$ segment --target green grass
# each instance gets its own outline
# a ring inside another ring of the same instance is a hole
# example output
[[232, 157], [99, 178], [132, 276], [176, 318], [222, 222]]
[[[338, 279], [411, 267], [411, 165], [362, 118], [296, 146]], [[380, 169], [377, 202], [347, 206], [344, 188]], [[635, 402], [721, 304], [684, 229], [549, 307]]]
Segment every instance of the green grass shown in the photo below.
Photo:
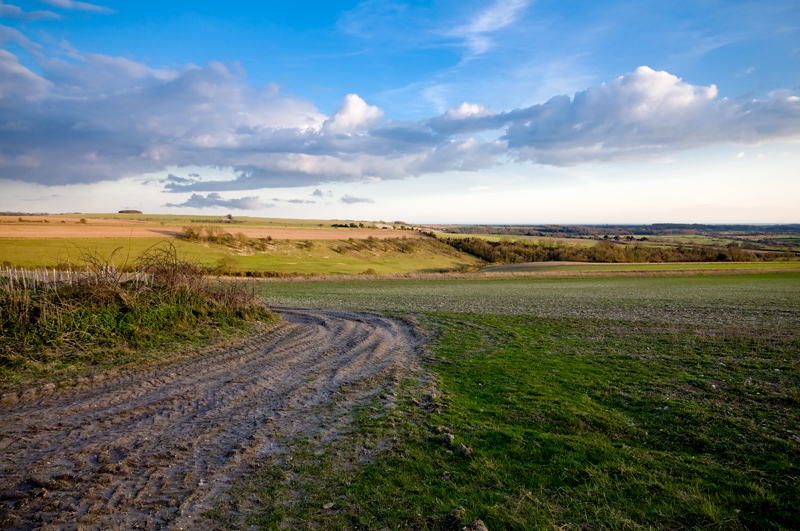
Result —
[[[796, 507], [800, 492], [800, 273], [772, 273], [759, 275], [578, 279], [265, 283], [263, 291], [270, 300], [285, 305], [414, 313], [432, 335], [433, 358], [427, 365], [439, 388], [433, 397], [411, 380], [398, 395], [398, 406], [386, 412], [379, 401], [360, 413], [358, 429], [334, 444], [313, 440], [299, 440], [291, 460], [265, 460], [235, 488], [234, 503], [258, 500], [244, 521], [263, 529], [459, 529], [478, 517], [491, 529], [518, 530], [596, 529], [798, 529], [800, 522]], [[442, 426], [454, 436], [453, 444], [443, 443], [435, 427]], [[456, 451], [460, 443], [473, 450], [468, 457]]]
[[481, 269], [485, 272], [525, 272], [548, 271], [671, 271], [752, 269], [775, 268], [800, 269], [800, 261], [787, 261], [785, 262], [711, 262], [677, 263], [577, 263], [549, 262], [541, 262], [518, 264], [509, 264], [494, 266], [488, 266]]
[[[74, 265], [80, 263], [81, 254], [85, 251], [92, 251], [104, 256], [110, 256], [115, 249], [122, 248], [114, 257], [114, 264], [118, 267], [122, 266], [126, 261], [132, 263], [134, 259], [147, 249], [164, 240], [160, 238], [80, 238], [65, 239], [43, 238], [0, 238], [0, 254], [2, 261], [11, 263], [15, 267], [35, 268], [44, 266], [51, 267], [64, 262], [70, 262]], [[205, 265], [212, 265], [228, 253], [224, 248], [215, 248], [178, 240], [171, 240], [187, 260], [200, 262]]]
[[800, 272], [778, 272], [756, 274], [681, 276], [546, 278], [477, 279], [473, 280], [402, 279], [371, 282], [352, 280], [336, 282], [265, 282], [260, 291], [270, 305], [406, 313], [431, 312], [478, 312], [490, 314], [524, 314], [545, 317], [560, 317], [590, 319], [612, 319], [632, 323], [660, 323], [665, 326], [693, 326], [700, 329], [742, 328], [780, 331], [800, 329]]
[[274, 242], [268, 256], [259, 255], [247, 256], [239, 258], [243, 270], [272, 270], [281, 272], [358, 274], [370, 269], [379, 274], [448, 271], [479, 265], [481, 261], [469, 255], [454, 250], [433, 240], [424, 239], [408, 240], [414, 247], [408, 251], [402, 251], [396, 248], [384, 249], [381, 241], [375, 242], [373, 246], [360, 249], [355, 249], [345, 240], [325, 241], [313, 241], [313, 248], [309, 250], [303, 247], [301, 242], [283, 240]]
[[[383, 249], [380, 240], [371, 247], [355, 250], [347, 240], [313, 240], [309, 250], [303, 241], [287, 240], [272, 240], [265, 251], [245, 253], [239, 249], [220, 245], [212, 245], [178, 239], [172, 241], [185, 259], [214, 269], [222, 260], [235, 271], [273, 271], [281, 273], [318, 274], [359, 274], [371, 269], [375, 273], [405, 273], [453, 270], [480, 265], [482, 261], [430, 239], [413, 239], [413, 248], [405, 252], [397, 248]], [[60, 262], [69, 261], [74, 264], [79, 262], [82, 251], [91, 250], [108, 257], [118, 246], [124, 249], [113, 258], [117, 267], [162, 240], [157, 238], [61, 239], [45, 239], [2, 238], [0, 242], [0, 255], [4, 261], [18, 267], [30, 268], [56, 265]]]

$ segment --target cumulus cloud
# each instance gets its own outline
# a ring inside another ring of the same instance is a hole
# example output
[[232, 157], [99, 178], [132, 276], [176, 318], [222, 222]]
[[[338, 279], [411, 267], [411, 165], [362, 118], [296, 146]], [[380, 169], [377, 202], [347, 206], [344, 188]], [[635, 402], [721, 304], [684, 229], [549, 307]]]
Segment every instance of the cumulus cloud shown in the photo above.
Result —
[[164, 204], [167, 207], [180, 207], [203, 208], [222, 207], [239, 210], [259, 210], [265, 208], [274, 207], [274, 205], [262, 203], [258, 197], [245, 197], [234, 199], [224, 199], [217, 193], [211, 193], [204, 197], [202, 194], [194, 194], [184, 202], [179, 204], [171, 203]]
[[621, 160], [638, 158], [649, 159], [682, 150], [722, 144], [753, 144], [771, 140], [788, 140], [800, 138], [800, 99], [786, 92], [772, 92], [766, 101], [739, 102], [719, 97], [716, 86], [694, 86], [667, 72], [657, 72], [645, 66], [606, 84], [577, 93], [573, 98], [563, 96], [552, 99], [546, 103], [509, 114], [512, 119], [504, 137], [510, 149], [521, 159], [556, 165], [571, 165], [583, 162]]
[[[87, 183], [114, 180], [169, 169], [208, 167], [228, 169], [235, 177], [224, 181], [172, 176], [162, 183], [166, 192], [189, 193], [207, 202], [219, 192], [322, 185], [327, 183], [400, 179], [443, 171], [478, 171], [512, 159], [555, 165], [627, 159], [662, 159], [669, 153], [691, 148], [724, 144], [751, 144], [800, 138], [800, 99], [787, 91], [774, 91], [767, 100], [737, 101], [718, 97], [716, 86], [694, 86], [673, 75], [642, 67], [615, 80], [569, 96], [558, 96], [542, 104], [496, 113], [478, 103], [465, 102], [438, 116], [414, 122], [393, 120], [355, 94], [345, 95], [337, 111], [328, 117], [308, 101], [283, 93], [278, 85], [250, 86], [240, 65], [213, 62], [200, 66], [191, 64], [156, 68], [128, 58], [82, 53], [65, 43], [57, 54], [32, 54], [38, 68], [27, 68], [12, 52], [0, 49], [0, 174], [3, 178], [48, 185]], [[0, 33], [0, 39], [22, 39], [14, 31]], [[495, 140], [484, 140], [486, 131], [494, 131]]]
[[349, 195], [345, 195], [340, 198], [340, 202], [347, 204], [366, 203], [375, 203], [374, 199], [368, 198], [355, 197]]
[[502, 137], [509, 154], [517, 159], [559, 166], [566, 166], [589, 162], [625, 160], [654, 160], [678, 151], [722, 144], [754, 144], [771, 141], [800, 139], [800, 99], [786, 91], [775, 91], [765, 100], [737, 101], [719, 97], [716, 86], [694, 86], [671, 74], [644, 66], [609, 83], [587, 89], [572, 96], [557, 96], [544, 103], [503, 113], [460, 116], [457, 112], [432, 119], [429, 125], [441, 134], [465, 134], [484, 130], [505, 129]]
[[351, 133], [368, 130], [370, 124], [383, 116], [383, 111], [377, 107], [368, 105], [362, 98], [355, 94], [347, 94], [343, 102], [332, 117], [324, 123], [324, 127], [328, 130], [334, 133]]
[[83, 53], [65, 44], [63, 50], [70, 59], [43, 58], [39, 61], [40, 75], [22, 66], [14, 55], [4, 50], [0, 61], [0, 89], [3, 95], [0, 134], [0, 170], [5, 178], [48, 184], [86, 183], [115, 179], [182, 166], [212, 166], [232, 169], [237, 179], [224, 181], [168, 182], [165, 190], [172, 192], [204, 192], [312, 185], [328, 182], [404, 178], [434, 166], [476, 169], [475, 163], [485, 152], [479, 143], [466, 146], [470, 149], [448, 151], [458, 159], [444, 165], [440, 160], [450, 139], [434, 133], [424, 122], [408, 123], [385, 120], [383, 111], [354, 94], [347, 95], [334, 115], [328, 117], [307, 101], [283, 94], [275, 84], [257, 89], [247, 84], [241, 66], [217, 63], [156, 68], [125, 58]]
[[447, 120], [459, 120], [467, 118], [490, 116], [492, 113], [482, 106], [474, 103], [463, 102], [461, 105], [451, 108], [444, 114], [443, 118]]

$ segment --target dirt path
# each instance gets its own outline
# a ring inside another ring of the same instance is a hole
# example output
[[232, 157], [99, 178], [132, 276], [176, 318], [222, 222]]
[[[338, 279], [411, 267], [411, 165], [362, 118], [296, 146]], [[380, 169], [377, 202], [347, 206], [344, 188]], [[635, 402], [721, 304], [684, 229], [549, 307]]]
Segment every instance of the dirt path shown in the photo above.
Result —
[[0, 529], [203, 529], [209, 524], [201, 516], [253, 459], [290, 451], [289, 441], [299, 435], [332, 437], [350, 425], [353, 409], [396, 385], [402, 377], [418, 370], [419, 334], [409, 324], [372, 314], [280, 309], [284, 323], [239, 345], [180, 360], [156, 369], [140, 370], [92, 385], [59, 390], [49, 395], [0, 406]]

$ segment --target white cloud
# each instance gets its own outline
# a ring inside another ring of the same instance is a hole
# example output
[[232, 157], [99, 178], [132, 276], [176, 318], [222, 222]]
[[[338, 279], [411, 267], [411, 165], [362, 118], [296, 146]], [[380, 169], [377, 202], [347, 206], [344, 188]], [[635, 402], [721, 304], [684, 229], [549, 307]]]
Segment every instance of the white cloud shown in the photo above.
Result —
[[13, 28], [7, 27], [9, 26], [0, 25], [0, 45], [5, 45], [6, 42], [14, 42], [28, 52], [37, 56], [40, 56], [41, 45], [30, 40], [23, 34], [19, 31]]
[[367, 130], [372, 123], [384, 116], [383, 111], [377, 107], [368, 105], [362, 98], [355, 94], [347, 94], [344, 99], [343, 102], [331, 118], [325, 122], [324, 127], [332, 133], [353, 133]]
[[60, 18], [58, 14], [48, 11], [37, 10], [35, 11], [24, 11], [16, 5], [4, 4], [1, 0], [0, 3], [0, 18], [16, 19], [21, 20], [37, 20], [56, 19]]
[[477, 55], [485, 53], [491, 48], [493, 43], [489, 34], [506, 27], [515, 22], [523, 9], [529, 4], [531, 0], [496, 0], [494, 4], [477, 14], [470, 21], [447, 32], [449, 36], [460, 38], [470, 49], [473, 54]]
[[[15, 106], [20, 102], [33, 102], [41, 100], [53, 84], [40, 77], [20, 63], [15, 55], [5, 50], [0, 49], [0, 97], [0, 108], [8, 106]], [[1, 131], [4, 125], [0, 125]]]
[[460, 105], [449, 109], [444, 115], [444, 119], [461, 119], [468, 118], [489, 116], [493, 114], [483, 106], [473, 103], [464, 102]]
[[369, 198], [355, 197], [349, 195], [345, 195], [341, 197], [340, 202], [347, 204], [366, 203], [375, 203], [375, 201]]
[[107, 7], [74, 0], [38, 0], [41, 2], [51, 6], [63, 9], [88, 11], [103, 12], [113, 12], [113, 10]]
[[[280, 93], [274, 83], [260, 90], [246, 84], [241, 67], [213, 62], [201, 67], [192, 64], [157, 69], [131, 59], [79, 52], [65, 43], [61, 47], [71, 60], [42, 57], [39, 61], [41, 76], [22, 66], [14, 55], [5, 51], [0, 56], [0, 86], [3, 90], [0, 108], [0, 170], [6, 178], [49, 184], [111, 180], [169, 168], [194, 167], [230, 167], [239, 176], [234, 181], [168, 182], [165, 189], [172, 192], [213, 192], [281, 186], [302, 186], [337, 181], [396, 179], [416, 175], [428, 166], [477, 169], [482, 159], [488, 165], [494, 162], [474, 155], [481, 150], [480, 142], [465, 151], [443, 149], [450, 140], [435, 135], [424, 123], [383, 122], [384, 112], [353, 93], [346, 96], [331, 118], [319, 112], [310, 102]], [[454, 160], [443, 160], [448, 152]]]
[[790, 140], [800, 138], [800, 101], [794, 101], [787, 92], [773, 92], [769, 100], [740, 103], [719, 97], [715, 85], [704, 87], [693, 86], [666, 72], [657, 72], [647, 67], [640, 67], [635, 71], [606, 84], [577, 93], [572, 99], [565, 96], [556, 97], [544, 104], [509, 113], [512, 119], [505, 136], [509, 146], [520, 158], [547, 164], [566, 165], [592, 161], [605, 161], [655, 157], [682, 150], [721, 144], [752, 144], [770, 140]]
[[[311, 102], [282, 93], [274, 83], [260, 89], [247, 85], [241, 66], [214, 62], [201, 66], [191, 64], [157, 68], [126, 58], [82, 53], [64, 43], [61, 51], [69, 60], [36, 55], [39, 74], [24, 66], [10, 51], [0, 50], [0, 175], [7, 179], [50, 185], [107, 181], [165, 170], [180, 173], [183, 168], [229, 168], [234, 178], [182, 181], [174, 179], [161, 183], [166, 192], [216, 192], [281, 187], [314, 186], [337, 182], [372, 182], [449, 171], [476, 171], [492, 167], [508, 157], [561, 167], [587, 162], [637, 159], [664, 160], [671, 152], [722, 144], [751, 144], [800, 138], [800, 99], [787, 91], [775, 91], [764, 101], [739, 102], [719, 97], [715, 86], [694, 86], [671, 74], [642, 67], [611, 82], [540, 104], [494, 114], [481, 104], [467, 101], [435, 117], [415, 122], [393, 121], [356, 94], [347, 94], [332, 117], [321, 113]], [[469, 135], [501, 129], [500, 140], [485, 141]]]
[[239, 210], [259, 210], [265, 208], [274, 207], [274, 205], [262, 203], [258, 197], [245, 197], [234, 199], [224, 199], [217, 193], [211, 193], [204, 197], [202, 194], [192, 194], [190, 198], [181, 204], [168, 203], [163, 206], [170, 207], [208, 208], [221, 207]]

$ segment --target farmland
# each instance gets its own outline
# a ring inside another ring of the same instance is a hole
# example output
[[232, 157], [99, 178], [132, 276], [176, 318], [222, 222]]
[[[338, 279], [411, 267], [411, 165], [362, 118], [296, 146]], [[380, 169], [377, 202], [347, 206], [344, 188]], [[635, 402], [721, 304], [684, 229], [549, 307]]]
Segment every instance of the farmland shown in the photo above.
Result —
[[[396, 411], [381, 415], [362, 413], [362, 428], [334, 449], [314, 439], [298, 441], [299, 455], [292, 462], [267, 460], [236, 488], [240, 505], [218, 507], [218, 518], [256, 496], [263, 504], [251, 511], [247, 521], [271, 528], [285, 521], [334, 529], [353, 528], [450, 529], [480, 517], [490, 529], [583, 529], [796, 528], [797, 466], [800, 449], [798, 385], [800, 381], [800, 273], [676, 277], [446, 280], [402, 280], [375, 282], [266, 282], [261, 291], [275, 305], [337, 309], [355, 308], [415, 315], [427, 328], [434, 357], [427, 365], [439, 386], [434, 394], [406, 396]], [[365, 451], [373, 457], [353, 471], [352, 461]], [[336, 512], [320, 513], [316, 508], [336, 499]], [[287, 476], [292, 480], [267, 483], [267, 478]], [[460, 443], [471, 450], [468, 456], [455, 450]], [[389, 450], [374, 451], [388, 440]], [[452, 433], [454, 445], [441, 440]], [[333, 457], [319, 460], [320, 451]]]
[[[126, 266], [127, 260], [163, 239], [171, 239], [187, 259], [213, 271], [229, 275], [274, 276], [288, 275], [399, 274], [470, 270], [490, 265], [489, 271], [528, 272], [568, 270], [647, 270], [753, 267], [738, 262], [770, 263], [761, 267], [794, 267], [786, 264], [797, 264], [797, 254], [791, 243], [797, 235], [790, 225], [774, 234], [734, 233], [719, 230], [691, 235], [666, 231], [640, 236], [629, 233], [631, 229], [619, 228], [623, 236], [601, 235], [596, 228], [561, 227], [562, 232], [507, 228], [483, 228], [496, 234], [449, 232], [434, 238], [403, 223], [339, 220], [292, 220], [269, 218], [124, 214], [79, 214], [71, 215], [48, 215], [0, 216], [0, 256], [5, 267], [39, 268], [79, 264], [82, 253], [88, 251], [107, 256], [119, 248], [112, 261], [116, 267]], [[589, 262], [604, 262], [608, 265], [592, 266]], [[568, 261], [585, 260], [577, 265]]]
[[[149, 350], [135, 353], [136, 343], [69, 353], [58, 377], [46, 378], [56, 356], [40, 351], [27, 370], [53, 384], [27, 383], [23, 373], [6, 379], [0, 419], [17, 430], [0, 440], [6, 455], [0, 522], [11, 527], [45, 523], [129, 527], [142, 521], [156, 527], [192, 523], [207, 528], [456, 530], [479, 518], [491, 529], [796, 529], [800, 443], [800, 279], [797, 261], [623, 264], [551, 262], [490, 265], [434, 239], [386, 229], [394, 238], [369, 238], [369, 229], [320, 227], [309, 219], [281, 230], [321, 230], [354, 235], [332, 239], [236, 238], [235, 231], [246, 224], [186, 237], [186, 221], [147, 220], [150, 229], [180, 231], [182, 238], [171, 240], [180, 256], [216, 272], [270, 271], [310, 275], [289, 280], [256, 280], [251, 286], [284, 320], [226, 329], [216, 315], [198, 313], [196, 331], [184, 330], [182, 342], [164, 343], [162, 334], [144, 335]], [[141, 237], [43, 238], [0, 238], [2, 260], [29, 267], [78, 260], [86, 249], [129, 262], [161, 239]], [[72, 454], [65, 459], [48, 440], [58, 439]], [[93, 225], [88, 215], [86, 224], [71, 218], [74, 231]], [[261, 219], [251, 230], [269, 230]], [[23, 435], [33, 444], [14, 444]]]
[[[0, 256], [4, 265], [10, 267], [39, 268], [70, 264], [74, 269], [86, 251], [106, 256], [117, 267], [125, 266], [150, 247], [165, 239], [171, 239], [185, 259], [226, 274], [262, 273], [293, 274], [323, 274], [400, 273], [452, 270], [483, 265], [477, 258], [454, 250], [416, 231], [377, 228], [374, 223], [364, 227], [330, 227], [337, 221], [301, 220], [279, 220], [267, 218], [247, 218], [240, 224], [211, 223], [215, 218], [208, 217], [120, 215], [104, 214], [78, 217], [50, 216], [3, 217], [0, 221]], [[188, 239], [183, 236], [188, 228], [197, 231], [212, 229], [220, 236], [213, 242], [203, 239]], [[112, 258], [115, 249], [121, 249]], [[193, 224], [192, 219], [203, 223]]]
[[715, 330], [727, 328], [762, 327], [766, 330], [785, 330], [800, 329], [800, 272], [777, 272], [751, 275], [666, 276], [623, 277], [614, 275], [595, 278], [481, 278], [449, 280], [404, 279], [364, 282], [343, 280], [338, 282], [266, 282], [261, 290], [268, 303], [275, 306], [314, 307], [339, 310], [354, 309], [383, 312], [413, 313], [420, 312], [470, 312], [477, 308], [481, 313], [507, 315], [519, 314], [550, 318], [611, 319], [631, 323], [653, 323], [665, 326], [692, 326]]
[[[185, 259], [196, 262], [212, 270], [224, 265], [224, 273], [269, 271], [290, 274], [359, 274], [371, 269], [375, 273], [405, 273], [423, 271], [457, 270], [463, 267], [482, 265], [477, 258], [448, 249], [429, 239], [414, 239], [418, 243], [402, 244], [401, 238], [384, 246], [377, 243], [368, 248], [362, 244], [339, 240], [271, 240], [262, 252], [244, 252], [234, 247], [179, 240], [172, 240]], [[115, 249], [120, 248], [112, 260], [118, 267], [131, 263], [144, 250], [159, 243], [162, 239], [150, 238], [44, 239], [40, 238], [18, 239], [0, 239], [0, 254], [7, 265], [30, 268], [55, 266], [63, 263], [80, 264], [81, 255], [86, 251], [95, 252], [109, 258]]]

